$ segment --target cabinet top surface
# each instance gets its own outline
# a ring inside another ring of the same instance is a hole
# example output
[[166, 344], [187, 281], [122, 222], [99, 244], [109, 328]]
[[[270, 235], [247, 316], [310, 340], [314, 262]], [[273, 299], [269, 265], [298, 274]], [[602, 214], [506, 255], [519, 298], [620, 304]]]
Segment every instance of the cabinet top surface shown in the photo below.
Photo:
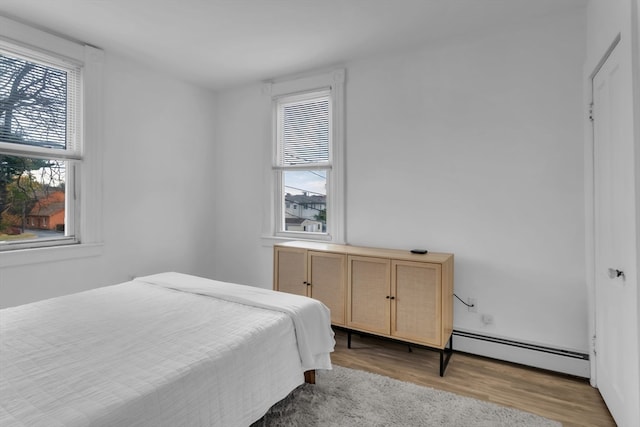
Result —
[[273, 247], [298, 248], [303, 249], [337, 253], [351, 255], [389, 258], [422, 262], [443, 263], [453, 258], [453, 254], [445, 253], [428, 252], [427, 254], [414, 254], [407, 250], [403, 250], [365, 247], [306, 241], [292, 241], [284, 243], [277, 244]]

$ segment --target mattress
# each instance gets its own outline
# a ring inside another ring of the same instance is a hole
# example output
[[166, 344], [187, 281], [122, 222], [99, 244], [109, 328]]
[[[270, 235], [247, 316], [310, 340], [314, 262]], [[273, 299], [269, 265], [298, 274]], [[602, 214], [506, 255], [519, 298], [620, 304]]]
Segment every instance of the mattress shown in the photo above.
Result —
[[310, 369], [330, 369], [330, 354], [334, 344], [327, 308], [317, 301], [267, 290], [213, 281], [175, 273], [164, 273], [120, 284], [16, 307], [0, 310], [0, 426], [225, 426], [248, 426], [304, 381], [303, 371]]

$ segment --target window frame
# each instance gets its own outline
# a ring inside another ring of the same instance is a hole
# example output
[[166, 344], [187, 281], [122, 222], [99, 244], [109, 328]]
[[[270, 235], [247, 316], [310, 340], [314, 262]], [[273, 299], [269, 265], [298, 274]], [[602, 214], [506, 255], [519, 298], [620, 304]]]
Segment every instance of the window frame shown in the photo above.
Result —
[[[65, 163], [65, 230], [71, 230], [70, 234], [59, 237], [4, 243], [0, 244], [0, 252], [23, 249], [30, 249], [79, 243], [79, 199], [75, 196], [76, 182], [77, 176], [76, 171], [82, 167], [82, 138], [81, 134], [82, 114], [82, 64], [50, 54], [45, 54], [39, 51], [12, 43], [0, 38], [0, 48], [9, 55], [17, 59], [67, 72], [66, 105], [66, 148], [49, 148], [31, 145], [0, 141], [0, 153], [5, 155], [26, 158], [36, 158]], [[40, 228], [47, 228], [46, 218], [42, 217], [33, 226]]]
[[0, 251], [0, 267], [23, 265], [100, 255], [102, 251], [102, 162], [103, 130], [102, 126], [103, 108], [103, 70], [104, 54], [102, 50], [59, 37], [0, 16], [0, 42], [23, 51], [36, 58], [40, 56], [80, 66], [79, 108], [77, 153], [68, 155], [66, 174], [74, 181], [73, 188], [68, 187], [68, 191], [74, 193], [74, 198], [64, 197], [73, 202], [75, 215], [73, 222], [75, 241], [69, 242], [66, 238], [55, 241], [42, 241], [27, 245], [13, 244]]
[[[327, 214], [327, 231], [306, 231], [307, 226], [301, 225], [303, 229], [296, 231], [286, 230], [286, 217], [287, 213], [284, 175], [288, 172], [323, 171], [325, 175], [327, 194], [331, 180], [333, 149], [333, 123], [332, 92], [327, 87], [307, 92], [279, 96], [274, 98], [274, 125], [275, 129], [274, 146], [274, 159], [273, 166], [275, 183], [275, 235], [281, 237], [289, 237], [293, 235], [298, 238], [303, 237], [321, 240], [329, 240], [329, 218]], [[321, 99], [327, 100], [329, 109], [329, 127], [328, 160], [307, 165], [303, 164], [287, 165], [285, 160], [279, 157], [285, 154], [281, 144], [283, 140], [283, 121], [281, 116], [287, 106], [304, 104], [316, 101]], [[293, 202], [292, 210], [302, 215], [309, 206]], [[326, 193], [325, 198], [325, 211], [333, 201]]]
[[[266, 198], [265, 203], [267, 214], [263, 216], [263, 237], [290, 240], [309, 240], [345, 243], [344, 160], [344, 95], [345, 69], [337, 69], [328, 72], [263, 84], [263, 94], [267, 99], [269, 111], [269, 137], [268, 144], [269, 150], [268, 171]], [[277, 127], [279, 100], [288, 99], [305, 98], [312, 94], [329, 91], [331, 129], [328, 166], [298, 166], [287, 168], [278, 165], [278, 131]], [[327, 170], [327, 183], [326, 206], [327, 228], [326, 232], [305, 232], [284, 230], [284, 213], [283, 170]]]

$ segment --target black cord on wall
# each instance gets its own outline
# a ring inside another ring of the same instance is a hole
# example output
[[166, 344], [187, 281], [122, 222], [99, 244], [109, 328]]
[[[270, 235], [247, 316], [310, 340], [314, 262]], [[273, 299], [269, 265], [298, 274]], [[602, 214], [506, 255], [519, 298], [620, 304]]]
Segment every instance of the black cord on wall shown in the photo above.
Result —
[[465, 305], [465, 306], [470, 307], [470, 308], [475, 306], [475, 304], [470, 304], [464, 301], [458, 296], [454, 293], [454, 296], [461, 302]]

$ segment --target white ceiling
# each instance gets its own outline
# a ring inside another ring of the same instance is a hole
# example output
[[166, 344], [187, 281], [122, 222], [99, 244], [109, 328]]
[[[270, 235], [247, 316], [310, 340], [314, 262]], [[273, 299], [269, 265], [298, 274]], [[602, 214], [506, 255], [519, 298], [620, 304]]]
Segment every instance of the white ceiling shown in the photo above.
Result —
[[457, 36], [476, 33], [500, 25], [515, 25], [546, 15], [586, 6], [587, 0], [0, 0], [0, 14], [40, 28], [112, 51], [136, 58], [140, 61], [169, 71], [197, 84], [215, 89], [235, 86], [327, 66], [388, 51], [402, 49]]

